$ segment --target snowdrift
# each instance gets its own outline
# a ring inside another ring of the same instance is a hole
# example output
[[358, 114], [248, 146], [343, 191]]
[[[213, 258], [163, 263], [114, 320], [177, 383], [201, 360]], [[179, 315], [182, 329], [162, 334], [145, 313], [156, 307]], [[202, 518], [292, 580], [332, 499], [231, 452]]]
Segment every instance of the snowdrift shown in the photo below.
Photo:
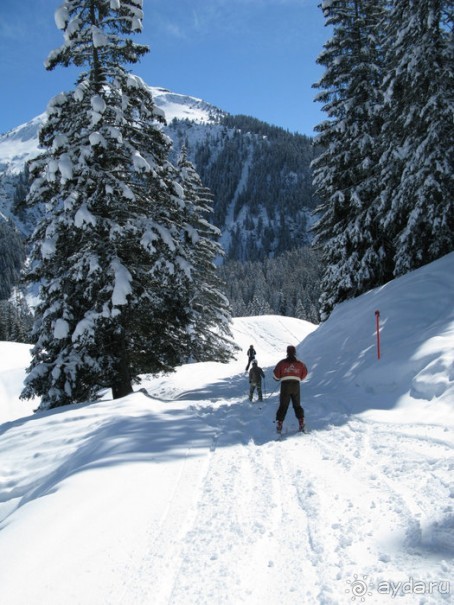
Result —
[[[310, 379], [307, 385], [307, 398], [312, 402], [319, 401], [324, 413], [356, 413], [371, 409], [387, 410], [398, 407], [405, 421], [410, 414], [424, 422], [434, 420], [453, 425], [454, 394], [454, 252], [433, 263], [371, 291], [360, 297], [337, 306], [329, 319], [304, 340], [298, 351], [301, 358], [305, 360], [311, 371]], [[380, 360], [377, 354], [376, 311], [380, 312]]]

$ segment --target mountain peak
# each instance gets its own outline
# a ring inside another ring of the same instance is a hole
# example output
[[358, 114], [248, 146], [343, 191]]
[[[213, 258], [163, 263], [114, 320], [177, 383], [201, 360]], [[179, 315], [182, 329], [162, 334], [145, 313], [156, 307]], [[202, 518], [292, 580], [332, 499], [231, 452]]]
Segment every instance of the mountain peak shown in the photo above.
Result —
[[39, 153], [39, 147], [38, 133], [41, 126], [46, 120], [46, 113], [44, 113], [23, 124], [18, 126], [4, 134], [0, 134], [0, 174], [18, 174], [23, 171], [25, 163]]
[[167, 123], [169, 123], [174, 119], [192, 121], [198, 123], [214, 123], [218, 122], [220, 118], [227, 113], [201, 99], [187, 95], [172, 92], [167, 89], [160, 87], [149, 87], [156, 105], [164, 111]]
[[[18, 126], [4, 134], [0, 134], [0, 174], [18, 174], [23, 171], [25, 163], [39, 153], [39, 146], [38, 133], [41, 126], [46, 120], [48, 114], [44, 112], [30, 121]], [[164, 112], [168, 124], [174, 119], [185, 120], [201, 124], [215, 124], [227, 113], [201, 99], [186, 95], [172, 92], [162, 87], [154, 87], [150, 86], [149, 89], [153, 97], [156, 106]]]

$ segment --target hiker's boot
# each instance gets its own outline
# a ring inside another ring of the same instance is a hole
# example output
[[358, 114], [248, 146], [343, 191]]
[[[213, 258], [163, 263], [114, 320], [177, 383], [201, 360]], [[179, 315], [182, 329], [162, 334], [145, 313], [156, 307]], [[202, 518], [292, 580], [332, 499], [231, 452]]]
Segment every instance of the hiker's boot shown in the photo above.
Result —
[[279, 420], [276, 420], [276, 432], [280, 434], [282, 432], [283, 422]]

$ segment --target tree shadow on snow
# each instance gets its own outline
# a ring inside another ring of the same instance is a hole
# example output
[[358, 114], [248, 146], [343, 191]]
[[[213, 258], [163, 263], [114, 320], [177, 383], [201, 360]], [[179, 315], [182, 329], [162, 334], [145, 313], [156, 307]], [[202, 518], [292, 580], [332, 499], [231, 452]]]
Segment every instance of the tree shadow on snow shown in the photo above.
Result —
[[[0, 503], [16, 498], [20, 499], [19, 506], [53, 492], [64, 479], [86, 470], [135, 463], [148, 463], [155, 464], [197, 456], [223, 448], [238, 445], [262, 446], [276, 440], [276, 434], [274, 421], [279, 399], [279, 385], [272, 380], [269, 370], [264, 385], [264, 402], [258, 402], [255, 394], [253, 404], [248, 399], [248, 379], [246, 374], [241, 373], [209, 385], [182, 393], [172, 402], [159, 400], [143, 389], [133, 395], [132, 403], [123, 410], [113, 405], [109, 416], [109, 401], [98, 402], [102, 407], [98, 412], [96, 403], [76, 404], [36, 414], [0, 425], [0, 435], [19, 428], [34, 433], [43, 431], [43, 439], [34, 442], [43, 445], [43, 452], [36, 451], [34, 456], [41, 456], [44, 470], [46, 456], [49, 448], [44, 437], [46, 430], [49, 435], [49, 445], [53, 444], [52, 425], [57, 425], [61, 435], [54, 447], [61, 447], [61, 461], [59, 465], [50, 464], [48, 472], [24, 478], [14, 487], [9, 486], [3, 494], [0, 488]], [[302, 401], [310, 431], [320, 430], [345, 422], [349, 416], [341, 412], [334, 412], [322, 402], [309, 401], [303, 384], [302, 389]], [[284, 426], [292, 431], [297, 429], [297, 423], [291, 405]], [[67, 446], [61, 442], [66, 439], [72, 444]], [[87, 418], [93, 410], [93, 419]], [[134, 410], [135, 397], [138, 405]], [[84, 432], [84, 422], [88, 428]]]

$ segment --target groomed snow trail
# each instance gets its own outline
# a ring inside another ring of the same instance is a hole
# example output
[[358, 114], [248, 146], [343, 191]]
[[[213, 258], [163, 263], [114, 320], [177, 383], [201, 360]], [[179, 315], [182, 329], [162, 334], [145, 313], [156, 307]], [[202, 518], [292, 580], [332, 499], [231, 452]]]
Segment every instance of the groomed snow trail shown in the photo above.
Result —
[[[452, 436], [438, 426], [424, 427], [410, 424], [399, 427], [369, 418], [354, 417], [340, 426], [331, 425], [302, 434], [294, 433], [296, 422], [290, 409], [286, 422], [290, 432], [281, 440], [276, 439], [273, 422], [275, 401], [270, 399], [260, 406], [246, 402], [223, 402], [193, 405], [192, 411], [213, 429], [212, 443], [203, 471], [197, 478], [190, 473], [176, 485], [178, 505], [173, 501], [144, 564], [134, 578], [135, 591], [123, 594], [124, 602], [145, 603], [151, 596], [155, 605], [222, 604], [336, 605], [366, 598], [368, 603], [395, 602], [389, 591], [411, 577], [426, 587], [424, 596], [404, 593], [405, 605], [449, 602], [449, 595], [428, 584], [449, 581], [454, 529], [446, 504], [450, 496], [450, 474], [454, 465]], [[181, 502], [192, 500], [183, 493], [198, 484], [192, 495], [193, 506], [184, 511]], [[427, 572], [427, 556], [433, 561]]]

